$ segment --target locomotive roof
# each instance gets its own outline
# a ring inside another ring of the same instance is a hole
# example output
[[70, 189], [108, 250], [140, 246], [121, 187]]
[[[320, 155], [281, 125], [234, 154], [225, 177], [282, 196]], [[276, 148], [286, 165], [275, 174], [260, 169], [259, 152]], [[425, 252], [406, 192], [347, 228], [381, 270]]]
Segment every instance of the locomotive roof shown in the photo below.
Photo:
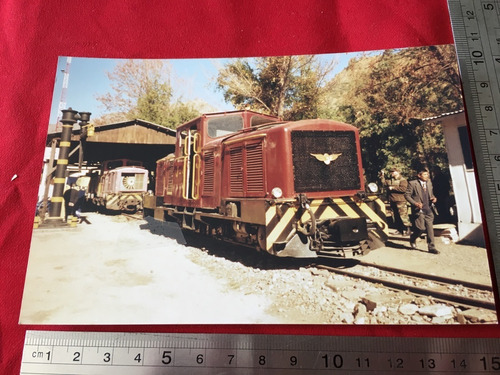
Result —
[[265, 114], [258, 112], [250, 110], [236, 110], [232, 111], [212, 112], [202, 114], [202, 116], [214, 116], [227, 114], [246, 113], [251, 113], [268, 117], [270, 117], [278, 119], [279, 117], [271, 115]]
[[253, 114], [265, 117], [267, 117], [274, 120], [282, 120], [277, 116], [276, 116], [265, 114], [258, 112], [250, 110], [233, 110], [235, 111], [231, 111], [211, 112], [205, 113], [195, 118], [181, 124], [176, 127], [179, 128], [184, 126], [184, 125], [195, 122], [204, 117], [216, 117], [225, 115], [238, 114], [244, 114], [248, 113], [249, 114]]

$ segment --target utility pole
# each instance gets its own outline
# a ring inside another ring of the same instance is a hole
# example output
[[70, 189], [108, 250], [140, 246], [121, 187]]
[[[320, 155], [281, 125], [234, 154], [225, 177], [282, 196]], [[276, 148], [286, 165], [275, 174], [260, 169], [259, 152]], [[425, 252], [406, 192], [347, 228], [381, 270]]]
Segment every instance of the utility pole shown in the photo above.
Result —
[[53, 194], [51, 199], [51, 203], [49, 211], [49, 217], [54, 218], [60, 218], [62, 208], [64, 201], [63, 195], [66, 179], [66, 169], [67, 169], [69, 153], [71, 145], [71, 138], [73, 126], [77, 121], [77, 116], [78, 112], [70, 108], [62, 111], [63, 115], [62, 118], [63, 128], [59, 146], [60, 150], [55, 173]]
[[66, 60], [66, 64], [65, 69], [61, 70], [63, 73], [63, 81], [62, 86], [61, 95], [58, 108], [58, 115], [56, 123], [56, 131], [61, 131], [62, 129], [60, 122], [62, 111], [64, 109], [66, 109], [67, 93], [68, 86], [69, 80], [70, 67], [72, 59], [72, 57], [67, 57]]
[[[68, 224], [63, 222], [61, 214], [64, 203], [64, 190], [66, 182], [67, 169], [70, 157], [76, 150], [80, 149], [79, 163], [81, 164], [83, 160], [82, 145], [85, 141], [87, 137], [93, 135], [93, 126], [89, 123], [91, 112], [79, 112], [70, 108], [62, 110], [62, 116], [61, 120], [62, 126], [62, 130], [61, 137], [59, 141], [59, 154], [57, 160], [56, 167], [50, 170], [46, 179], [46, 185], [41, 213], [41, 218], [35, 220], [35, 228], [42, 227], [64, 227]], [[81, 129], [80, 136], [80, 145], [76, 147], [72, 152], [70, 149], [73, 130], [75, 124], [79, 125]], [[52, 168], [57, 141], [55, 138], [52, 142], [52, 151], [48, 169]], [[48, 187], [52, 181], [53, 187], [52, 195], [48, 209], [49, 217], [45, 218], [48, 202]]]

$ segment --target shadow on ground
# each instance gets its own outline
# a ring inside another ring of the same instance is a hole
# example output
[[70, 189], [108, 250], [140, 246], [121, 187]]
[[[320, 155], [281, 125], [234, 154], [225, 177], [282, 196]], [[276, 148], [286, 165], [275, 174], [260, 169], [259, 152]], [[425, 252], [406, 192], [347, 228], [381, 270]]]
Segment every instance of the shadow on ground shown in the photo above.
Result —
[[173, 222], [163, 222], [157, 221], [150, 217], [146, 217], [147, 224], [141, 224], [140, 229], [149, 231], [153, 234], [173, 239], [181, 245], [190, 246], [213, 256], [220, 257], [233, 262], [237, 262], [245, 266], [263, 270], [284, 269], [295, 269], [323, 264], [333, 267], [346, 268], [354, 266], [360, 262], [355, 259], [307, 258], [284, 258], [276, 257], [256, 249], [232, 243], [225, 242], [204, 236], [199, 234], [181, 230], [178, 224]]

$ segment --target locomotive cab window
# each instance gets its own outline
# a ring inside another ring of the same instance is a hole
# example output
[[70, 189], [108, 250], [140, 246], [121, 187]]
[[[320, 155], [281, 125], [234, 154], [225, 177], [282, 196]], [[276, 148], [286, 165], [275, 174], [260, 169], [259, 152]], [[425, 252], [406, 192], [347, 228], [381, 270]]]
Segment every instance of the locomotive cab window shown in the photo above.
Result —
[[243, 120], [242, 116], [238, 115], [231, 116], [216, 117], [208, 119], [207, 129], [209, 137], [214, 138], [234, 133], [241, 130], [243, 127]]
[[259, 126], [260, 125], [273, 122], [277, 122], [278, 120], [271, 119], [267, 117], [255, 115], [251, 117], [251, 127]]
[[135, 166], [142, 167], [143, 165], [143, 163], [141, 161], [127, 160], [126, 163], [127, 166]]
[[113, 160], [115, 161], [111, 161], [107, 162], [106, 167], [107, 170], [115, 169], [119, 167], [122, 167], [124, 164], [123, 160]]

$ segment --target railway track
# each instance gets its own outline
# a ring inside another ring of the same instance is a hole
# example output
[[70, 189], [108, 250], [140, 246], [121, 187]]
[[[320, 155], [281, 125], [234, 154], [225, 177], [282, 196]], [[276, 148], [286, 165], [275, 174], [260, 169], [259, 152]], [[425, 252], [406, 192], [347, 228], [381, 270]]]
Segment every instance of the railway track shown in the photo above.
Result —
[[141, 212], [137, 212], [133, 214], [123, 213], [121, 213], [121, 216], [125, 217], [132, 220], [143, 220], [144, 218], [142, 212], [141, 210]]
[[[293, 259], [285, 263], [290, 268], [310, 266], [357, 279], [362, 279], [369, 282], [382, 285], [393, 290], [409, 292], [418, 296], [431, 297], [433, 300], [467, 308], [478, 308], [492, 311], [496, 310], [492, 287], [488, 285], [473, 283], [432, 275], [359, 261], [350, 264], [343, 268], [333, 267], [323, 264], [310, 264], [306, 265], [302, 259]], [[271, 269], [284, 267], [284, 258], [269, 258], [266, 268]], [[121, 213], [128, 220], [143, 220], [142, 213], [129, 214]], [[249, 253], [250, 260], [243, 261], [244, 264], [248, 263], [252, 265], [261, 258]], [[222, 245], [218, 242], [214, 247], [214, 253], [219, 253]], [[246, 252], [236, 252], [234, 256], [240, 261], [242, 256]], [[204, 247], [210, 247], [206, 237], [202, 237]], [[231, 258], [230, 254], [225, 256]]]
[[[429, 275], [395, 268], [361, 262], [355, 266], [355, 270], [347, 270], [320, 264], [314, 266], [319, 269], [324, 269], [334, 273], [383, 285], [391, 289], [401, 291], [407, 291], [419, 296], [431, 297], [435, 300], [467, 308], [480, 308], [493, 311], [496, 310], [493, 293], [491, 286], [481, 284], [471, 283], [461, 281], [433, 275]], [[470, 297], [471, 295], [480, 297]]]

